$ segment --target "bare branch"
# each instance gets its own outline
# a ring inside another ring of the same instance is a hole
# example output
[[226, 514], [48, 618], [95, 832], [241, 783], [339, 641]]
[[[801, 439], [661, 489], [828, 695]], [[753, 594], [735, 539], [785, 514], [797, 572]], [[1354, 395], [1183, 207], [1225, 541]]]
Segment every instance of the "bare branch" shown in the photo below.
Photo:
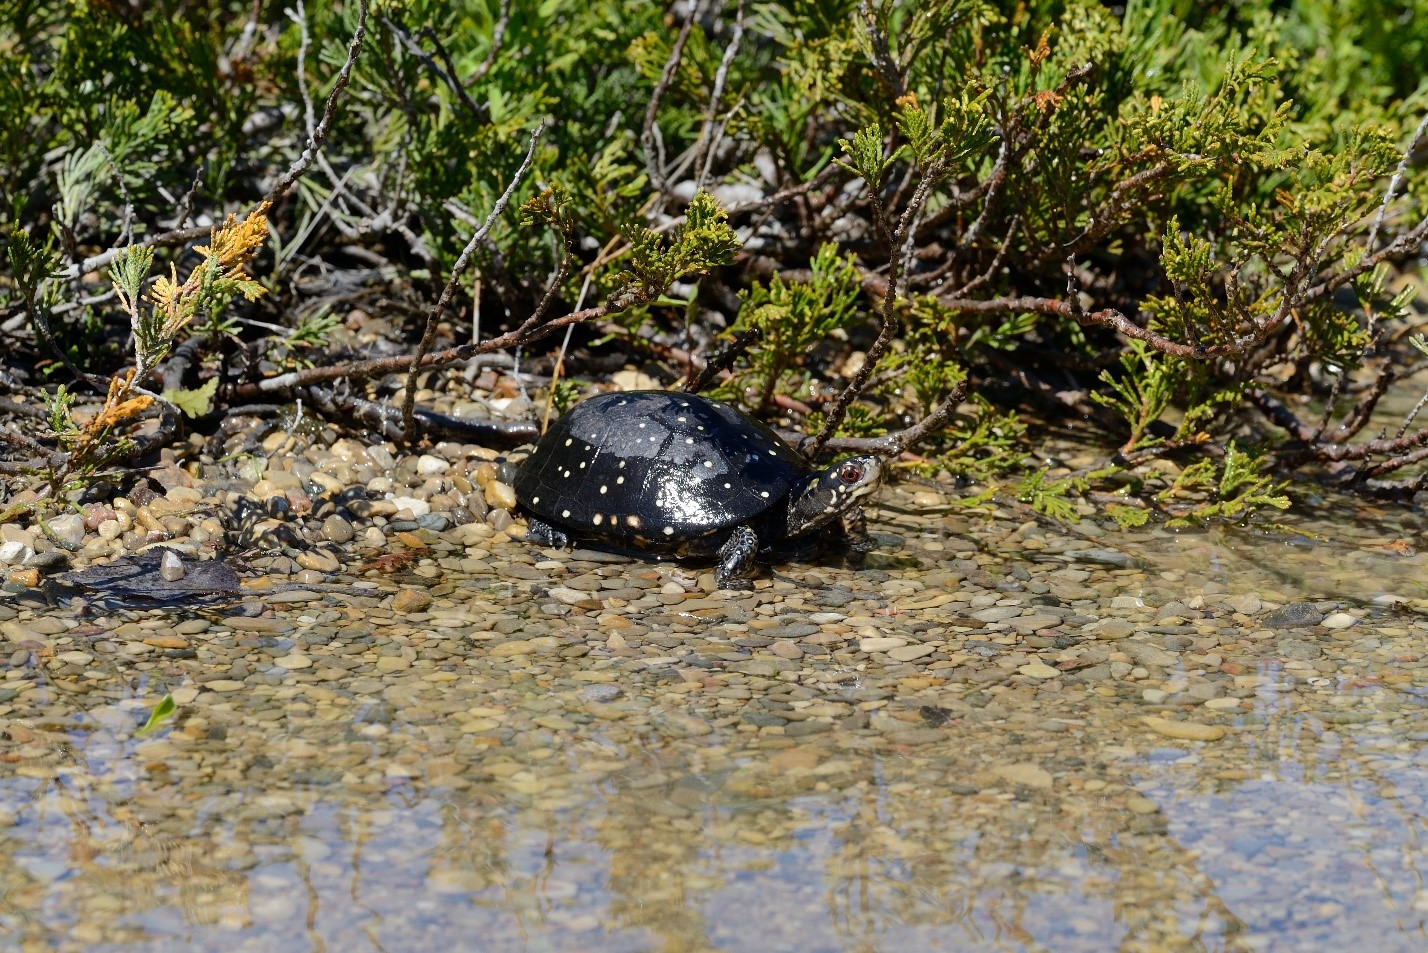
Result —
[[545, 128], [543, 119], [532, 133], [524, 160], [480, 227], [468, 242], [452, 268], [449, 278], [434, 308], [428, 316], [423, 336], [411, 359], [402, 409], [403, 428], [409, 444], [415, 440], [415, 426], [413, 412], [417, 377], [424, 358], [433, 344], [441, 319], [457, 289], [462, 274], [479, 244], [485, 239], [497, 219], [504, 211], [510, 199], [530, 168], [539, 139]]
[[941, 160], [934, 160], [924, 172], [912, 199], [901, 215], [892, 246], [893, 254], [880, 311], [881, 323], [879, 333], [853, 378], [837, 396], [828, 410], [821, 430], [813, 440], [809, 452], [815, 455], [835, 433], [845, 417], [849, 405], [863, 392], [873, 371], [890, 345], [897, 329], [896, 303], [899, 293], [899, 282], [910, 264], [917, 222], [928, 197], [943, 168]]
[[[362, 378], [378, 376], [411, 369], [411, 355], [396, 356], [322, 367], [315, 367], [274, 376], [236, 388], [234, 394], [239, 399], [260, 399], [291, 392], [295, 388], [347, 378]], [[568, 325], [602, 319], [637, 304], [638, 300], [630, 300], [613, 305], [603, 305], [576, 311], [548, 321], [538, 327], [530, 328], [523, 327], [474, 345], [464, 345], [426, 354], [421, 358], [420, 367], [429, 369], [464, 361], [480, 354], [526, 345]]]
[[658, 193], [665, 194], [669, 189], [669, 183], [665, 173], [665, 158], [657, 123], [657, 115], [660, 104], [671, 83], [682, 59], [683, 52], [700, 8], [699, 0], [689, 0], [688, 12], [647, 106], [642, 128], [641, 142], [645, 152], [646, 168], [652, 185]]
[[411, 55], [417, 58], [434, 75], [450, 89], [460, 103], [476, 118], [485, 119], [486, 111], [473, 100], [464, 85], [458, 81], [449, 58], [434, 31], [427, 27], [422, 30], [422, 35], [434, 43], [445, 65], [438, 64], [433, 56], [427, 53], [416, 40], [403, 27], [384, 14], [381, 19], [391, 33], [398, 39]]
[[511, 10], [511, 0], [502, 0], [493, 30], [490, 48], [484, 60], [470, 76], [464, 81], [464, 85], [468, 88], [483, 79], [493, 66], [502, 48], [504, 37], [509, 25]]
[[[458, 418], [423, 409], [415, 409], [413, 418], [419, 431], [424, 434], [434, 434], [489, 446], [515, 446], [534, 439], [540, 435], [534, 424], [526, 421], [501, 422]], [[309, 401], [316, 410], [329, 418], [358, 422], [379, 431], [384, 439], [396, 442], [410, 439], [388, 405], [348, 395], [338, 394], [317, 385], [305, 389]]]
[[[335, 115], [339, 97], [348, 84], [357, 58], [361, 51], [365, 35], [370, 0], [358, 0], [358, 23], [348, 47], [346, 58], [335, 80], [327, 98], [322, 119], [312, 131], [305, 149], [274, 186], [270, 188], [263, 201], [272, 204], [286, 192], [312, 165], [326, 141]], [[299, 0], [299, 10], [301, 15], [302, 6]]]
[[1366, 250], [1372, 252], [1376, 244], [1379, 231], [1383, 223], [1389, 206], [1396, 195], [1404, 177], [1412, 155], [1428, 137], [1428, 114], [1424, 115], [1411, 140], [1391, 179], [1383, 201], [1378, 210], [1365, 245]]
[[741, 43], [744, 33], [745, 0], [739, 0], [736, 11], [733, 32], [716, 72], [709, 102], [694, 153], [693, 166], [696, 172], [695, 191], [702, 189], [709, 175], [714, 156], [715, 136], [714, 132], [715, 120], [723, 94], [729, 69]]

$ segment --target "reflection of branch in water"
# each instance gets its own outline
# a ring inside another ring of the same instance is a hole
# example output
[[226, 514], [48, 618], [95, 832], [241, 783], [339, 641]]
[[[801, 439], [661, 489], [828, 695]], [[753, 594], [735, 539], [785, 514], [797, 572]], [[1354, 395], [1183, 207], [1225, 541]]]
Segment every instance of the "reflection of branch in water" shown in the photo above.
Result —
[[[1374, 784], [1376, 795], [1383, 804], [1391, 806], [1401, 819], [1404, 839], [1398, 846], [1401, 871], [1411, 879], [1415, 898], [1425, 896], [1425, 875], [1420, 865], [1424, 859], [1422, 831], [1424, 816], [1408, 806], [1399, 792], [1399, 786], [1384, 776], [1371, 765], [1367, 757], [1360, 758], [1352, 757], [1360, 751], [1342, 733], [1326, 731], [1325, 736], [1332, 734], [1338, 742], [1336, 763], [1343, 773], [1342, 789], [1358, 817], [1363, 820], [1370, 812], [1370, 805], [1362, 798], [1352, 782], [1355, 772]], [[1358, 851], [1364, 866], [1371, 873], [1388, 909], [1401, 909], [1403, 902], [1395, 897], [1391, 877], [1382, 871], [1372, 855], [1375, 844], [1382, 847], [1382, 842], [1363, 839]]]
[[350, 826], [345, 831], [345, 839], [352, 845], [349, 865], [351, 872], [349, 898], [356, 907], [368, 914], [368, 919], [361, 927], [363, 933], [378, 953], [387, 953], [386, 949], [377, 936], [377, 930], [382, 924], [382, 914], [361, 898], [364, 852], [371, 835], [372, 825], [369, 812], [365, 810], [351, 810], [338, 815], [340, 827], [342, 817], [350, 815]]
[[[1305, 706], [1305, 696], [1287, 692], [1262, 694], [1255, 712], [1255, 730], [1240, 731], [1216, 745], [1215, 759], [1223, 764], [1251, 766], [1247, 780], [1221, 780], [1210, 772], [1157, 774], [1151, 777], [1157, 785], [1171, 785], [1164, 796], [1182, 801], [1189, 810], [1223, 816], [1236, 805], [1196, 802], [1197, 797], [1247, 800], [1257, 811], [1274, 804], [1274, 812], [1248, 833], [1272, 852], [1304, 853], [1324, 866], [1318, 875], [1300, 873], [1293, 885], [1256, 884], [1255, 873], [1263, 859], [1221, 839], [1217, 828], [1206, 828], [1196, 816], [1187, 818], [1188, 827], [1202, 839], [1192, 846], [1197, 854], [1208, 853], [1207, 864], [1238, 866], [1240, 894], [1247, 889], [1266, 895], [1261, 904], [1282, 902], [1275, 890], [1292, 890], [1297, 897], [1328, 899], [1339, 905], [1356, 876], [1344, 863], [1346, 857], [1359, 857], [1363, 872], [1373, 880], [1391, 924], [1425, 894], [1425, 876], [1422, 858], [1424, 815], [1414, 801], [1423, 796], [1422, 776], [1410, 756], [1399, 762], [1404, 776], [1420, 786], [1405, 794], [1402, 782], [1385, 775], [1373, 746], [1375, 740], [1393, 742], [1396, 735], [1329, 723], [1324, 716]], [[1423, 932], [1419, 916], [1386, 932], [1402, 939]], [[1375, 813], [1379, 809], [1393, 811], [1402, 823], [1399, 837]], [[1307, 696], [1310, 703], [1354, 696], [1342, 687], [1334, 696]], [[1333, 917], [1338, 914], [1317, 914], [1308, 906], [1293, 919]], [[1392, 703], [1367, 698], [1369, 710], [1393, 709]], [[1421, 708], [1420, 701], [1400, 691], [1405, 707]], [[1399, 859], [1397, 865], [1383, 863], [1385, 850]], [[1359, 921], [1381, 919], [1360, 910]], [[1273, 773], [1262, 777], [1259, 765], [1274, 767]], [[1355, 816], [1372, 824], [1356, 830]]]
[[[1236, 938], [1246, 927], [1217, 895], [1214, 882], [1196, 869], [1195, 857], [1159, 828], [1139, 829], [1146, 819], [1094, 798], [1070, 793], [1053, 797], [1025, 792], [1017, 797], [938, 794], [925, 761], [882, 758], [863, 783], [851, 786], [844, 823], [823, 825], [835, 842], [824, 870], [827, 917], [850, 947], [876, 949], [891, 941], [897, 927], [957, 926], [969, 947], [1011, 951], [1053, 949], [1072, 938], [1067, 923], [1049, 919], [1045, 900], [1065, 911], [1075, 894], [1108, 902], [1123, 951], [1163, 948], [1234, 951], [1250, 949]], [[1082, 943], [1115, 942], [1106, 922], [1081, 939]], [[975, 764], [979, 751], [961, 751], [963, 762]], [[1185, 920], [1191, 902], [1199, 912]]]
[[[112, 930], [140, 929], [118, 926], [130, 914], [175, 908], [186, 923], [217, 924], [226, 913], [240, 913], [248, 908], [247, 882], [242, 873], [222, 867], [215, 836], [205, 831], [176, 836], [160, 826], [147, 824], [132, 806], [134, 799], [116, 788], [115, 779], [107, 774], [119, 761], [134, 756], [130, 739], [116, 739], [103, 729], [80, 735], [69, 725], [65, 741], [39, 740], [52, 732], [36, 731], [32, 746], [48, 748], [48, 763], [58, 762], [64, 767], [34, 786], [23, 800], [6, 785], [7, 800], [20, 805], [15, 827], [27, 831], [28, 841], [15, 844], [32, 854], [38, 844], [49, 850], [63, 849], [66, 869], [63, 892], [67, 904], [103, 898], [103, 909], [69, 909], [66, 921], [115, 924]], [[34, 883], [30, 911], [44, 910], [52, 887], [49, 883]], [[64, 835], [53, 829], [52, 820], [66, 821]], [[123, 939], [111, 932], [110, 940]]]
[[305, 919], [304, 926], [315, 953], [326, 953], [327, 946], [316, 928], [320, 904], [320, 894], [313, 882], [312, 868], [298, 840], [303, 834], [303, 827], [299, 824], [294, 826], [294, 836], [289, 842], [289, 856], [303, 886], [306, 899]]

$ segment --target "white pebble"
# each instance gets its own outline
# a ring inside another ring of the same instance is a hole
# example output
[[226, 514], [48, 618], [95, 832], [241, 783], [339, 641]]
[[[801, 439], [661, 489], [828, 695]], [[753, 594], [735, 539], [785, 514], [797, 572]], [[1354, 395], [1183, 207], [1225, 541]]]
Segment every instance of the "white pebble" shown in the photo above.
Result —
[[422, 476], [427, 477], [441, 474], [447, 472], [451, 466], [449, 462], [439, 457], [428, 454], [423, 454], [417, 460], [417, 473]]

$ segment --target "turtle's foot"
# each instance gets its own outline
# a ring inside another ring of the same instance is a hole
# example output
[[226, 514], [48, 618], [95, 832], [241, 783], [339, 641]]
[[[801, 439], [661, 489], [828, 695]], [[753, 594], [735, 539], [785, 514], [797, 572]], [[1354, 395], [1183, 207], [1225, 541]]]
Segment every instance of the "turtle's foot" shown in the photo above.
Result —
[[570, 538], [566, 533], [532, 516], [528, 521], [526, 537], [527, 541], [543, 546], [562, 549], [568, 547], [570, 543]]
[[866, 517], [861, 508], [855, 508], [843, 516], [841, 544], [845, 547], [850, 562], [857, 563], [877, 546], [868, 531]]
[[753, 589], [752, 578], [756, 568], [755, 560], [759, 546], [757, 534], [749, 526], [739, 526], [720, 549], [716, 569], [717, 586], [722, 589]]

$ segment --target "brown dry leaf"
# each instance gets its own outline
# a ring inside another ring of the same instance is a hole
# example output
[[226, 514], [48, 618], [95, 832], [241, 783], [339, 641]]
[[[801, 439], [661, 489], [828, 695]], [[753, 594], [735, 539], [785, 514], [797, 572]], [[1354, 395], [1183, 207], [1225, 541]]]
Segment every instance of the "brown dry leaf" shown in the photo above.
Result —
[[133, 418], [153, 404], [153, 398], [144, 394], [129, 398], [134, 371], [130, 370], [125, 375], [112, 377], [105, 403], [101, 409], [91, 420], [84, 424], [82, 430], [86, 437], [94, 438], [109, 428]]

